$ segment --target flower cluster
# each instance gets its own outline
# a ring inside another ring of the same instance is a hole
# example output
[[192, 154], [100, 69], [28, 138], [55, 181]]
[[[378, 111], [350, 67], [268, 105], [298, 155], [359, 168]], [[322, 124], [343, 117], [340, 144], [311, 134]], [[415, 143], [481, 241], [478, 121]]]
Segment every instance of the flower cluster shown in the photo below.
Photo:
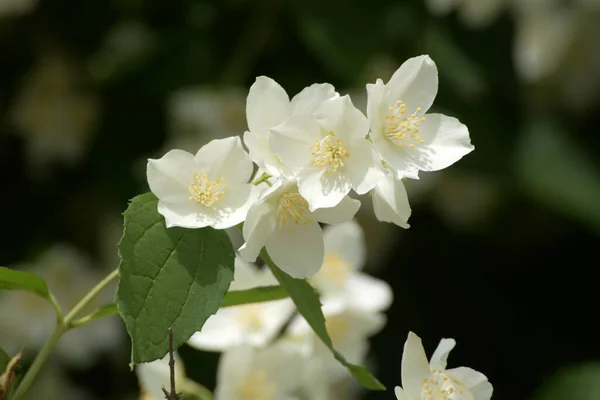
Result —
[[[245, 261], [254, 262], [264, 246], [280, 269], [297, 278], [313, 277], [319, 270], [324, 260], [323, 232], [319, 223], [336, 224], [352, 220], [361, 203], [349, 196], [352, 191], [359, 195], [371, 192], [376, 218], [405, 228], [411, 212], [402, 178], [418, 179], [419, 171], [435, 171], [448, 167], [473, 149], [467, 127], [454, 118], [427, 112], [436, 97], [438, 82], [436, 65], [427, 55], [408, 59], [393, 75], [387, 84], [380, 80], [367, 85], [368, 99], [366, 116], [354, 106], [349, 96], [338, 94], [330, 84], [312, 84], [290, 99], [285, 90], [271, 78], [258, 77], [250, 89], [246, 104], [246, 116], [249, 130], [243, 136], [246, 151], [239, 136], [213, 140], [204, 146], [194, 155], [181, 150], [171, 150], [161, 158], [148, 160], [147, 176], [150, 189], [159, 199], [158, 210], [165, 218], [167, 226], [225, 229], [243, 223], [244, 244], [238, 250]], [[254, 180], [250, 179], [254, 171], [254, 162], [258, 167]]]

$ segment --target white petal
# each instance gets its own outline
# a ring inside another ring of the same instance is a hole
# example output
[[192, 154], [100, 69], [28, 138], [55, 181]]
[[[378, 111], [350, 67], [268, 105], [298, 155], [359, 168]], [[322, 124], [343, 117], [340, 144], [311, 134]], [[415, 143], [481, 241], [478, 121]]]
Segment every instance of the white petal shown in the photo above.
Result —
[[276, 224], [276, 208], [271, 204], [263, 201], [255, 204], [249, 209], [243, 228], [243, 234], [245, 242], [238, 250], [242, 258], [248, 262], [255, 262], [261, 250], [267, 242], [270, 236], [274, 233]]
[[244, 221], [251, 206], [257, 201], [260, 191], [259, 187], [249, 184], [242, 184], [229, 187], [225, 189], [225, 193], [221, 199], [213, 206], [217, 211], [215, 221], [210, 225], [217, 229], [225, 229], [236, 225]]
[[159, 159], [149, 159], [147, 165], [147, 178], [150, 189], [160, 200], [171, 203], [179, 203], [188, 199], [190, 195], [188, 188], [199, 168], [195, 162], [193, 155], [182, 150], [171, 150]]
[[420, 338], [412, 332], [410, 332], [405, 343], [402, 357], [401, 370], [402, 385], [404, 389], [408, 394], [416, 399], [421, 399], [422, 385], [424, 380], [429, 378], [430, 374], [430, 369], [424, 349]]
[[[251, 160], [259, 166], [259, 170], [267, 173], [273, 177], [278, 177], [282, 175], [290, 175], [291, 173], [288, 168], [284, 166], [276, 155], [271, 151], [269, 143], [269, 132], [265, 135], [259, 135], [248, 131], [243, 134], [244, 142], [248, 148]], [[255, 176], [261, 176], [258, 172]]]
[[290, 275], [295, 278], [306, 278], [315, 275], [321, 267], [323, 262], [324, 251], [323, 236], [321, 228], [315, 220], [311, 223], [293, 225], [291, 230], [285, 228], [274, 233], [267, 242], [266, 248], [271, 258], [278, 267]]
[[302, 379], [302, 373], [305, 369], [305, 363], [302, 358], [298, 346], [293, 342], [284, 340], [280, 340], [258, 353], [254, 370], [264, 370], [272, 382], [276, 383], [277, 389], [277, 395], [272, 399], [280, 399], [294, 391], [300, 386]]
[[240, 137], [236, 136], [222, 139], [216, 139], [211, 141], [198, 150], [195, 156], [196, 163], [204, 170], [208, 171], [208, 176], [210, 180], [214, 180], [224, 178], [227, 184], [244, 183], [248, 182], [253, 172], [253, 166], [249, 156], [243, 148]]
[[230, 285], [229, 290], [244, 290], [256, 287], [261, 286], [258, 278], [259, 274], [259, 270], [255, 264], [244, 261], [239, 255], [236, 255], [234, 263], [234, 278]]
[[385, 96], [386, 101], [385, 107], [392, 106], [398, 99], [407, 105], [407, 111], [414, 112], [420, 106], [425, 113], [432, 105], [437, 93], [438, 83], [438, 74], [436, 65], [428, 55], [422, 55], [420, 56], [411, 58], [404, 62], [394, 74], [386, 85]]
[[319, 122], [319, 124], [329, 132], [334, 132], [336, 139], [341, 139], [344, 143], [348, 140], [352, 140], [356, 138], [363, 138], [369, 133], [369, 122], [362, 112], [355, 107], [347, 94], [343, 96], [333, 99], [323, 103], [315, 112], [315, 116]]
[[224, 351], [244, 343], [245, 333], [241, 328], [243, 327], [235, 320], [235, 310], [225, 308], [220, 310], [214, 315], [210, 316], [202, 328], [200, 332], [197, 332], [191, 336], [187, 343], [190, 346], [200, 350], [211, 351]]
[[298, 188], [299, 192], [308, 203], [311, 212], [319, 208], [328, 208], [333, 207], [340, 203], [345, 196], [350, 192], [352, 185], [349, 178], [341, 173], [330, 173], [326, 174], [326, 170], [317, 168], [310, 167], [302, 171], [298, 176]]
[[247, 98], [246, 109], [246, 114], [249, 130], [256, 134], [261, 135], [266, 134], [269, 129], [281, 123], [290, 113], [291, 109], [288, 96], [284, 89], [276, 82], [272, 79], [264, 76], [259, 76], [251, 87]]
[[217, 373], [217, 383], [215, 391], [215, 399], [222, 400], [236, 399], [238, 396], [239, 385], [243, 382], [248, 372], [252, 370], [256, 352], [256, 350], [249, 346], [239, 346], [226, 351], [220, 358]]
[[384, 109], [382, 105], [384, 93], [385, 93], [385, 85], [381, 79], [377, 79], [376, 84], [367, 84], [366, 86], [368, 98], [367, 99], [367, 115], [371, 129], [371, 137], [382, 135], [384, 131], [383, 117], [382, 112]]
[[446, 369], [447, 362], [448, 356], [451, 350], [455, 347], [456, 343], [455, 339], [442, 339], [433, 354], [430, 360], [430, 365], [431, 369], [444, 370]]
[[[162, 391], [162, 387], [170, 387], [169, 375], [170, 371], [168, 363], [169, 361], [169, 356], [167, 355], [162, 359], [147, 363], [139, 364], [135, 366], [135, 371], [139, 381], [142, 390], [157, 399], [164, 397], [164, 393]], [[185, 378], [185, 371], [183, 366], [183, 362], [177, 352], [174, 352], [175, 370], [175, 379], [176, 387], [180, 389]]]
[[317, 83], [305, 88], [295, 96], [292, 98], [291, 103], [292, 114], [313, 114], [323, 101], [335, 98], [339, 96], [332, 85], [327, 83], [322, 83], [320, 84]]
[[186, 202], [177, 204], [160, 201], [158, 203], [158, 211], [165, 219], [166, 225], [168, 228], [173, 227], [196, 228], [200, 228], [212, 225], [217, 217], [214, 210], [195, 203], [189, 200]]
[[375, 152], [372, 144], [365, 138], [352, 142], [352, 146], [349, 150], [350, 157], [345, 161], [344, 171], [348, 176], [352, 183], [352, 187], [357, 194], [363, 194], [371, 190], [384, 176], [384, 172], [381, 167], [381, 163], [379, 158]]
[[369, 312], [377, 312], [385, 310], [391, 305], [393, 298], [393, 294], [390, 286], [384, 281], [362, 273], [356, 273], [351, 276], [348, 282], [346, 296], [350, 304], [359, 309]]
[[455, 118], [446, 116], [441, 114], [426, 114], [425, 119], [419, 128], [419, 134], [424, 143], [415, 145], [414, 149], [403, 147], [402, 150], [419, 169], [425, 171], [436, 171], [447, 167], [453, 164], [467, 154], [474, 150], [474, 146], [471, 144], [469, 134], [467, 127]]
[[403, 228], [409, 228], [408, 219], [411, 214], [411, 209], [408, 201], [408, 197], [404, 185], [401, 180], [397, 180], [390, 174], [389, 174], [378, 183], [372, 193], [373, 199], [373, 205], [375, 214], [378, 220], [385, 222], [391, 222]]
[[476, 400], [489, 400], [491, 397], [493, 392], [493, 388], [484, 374], [467, 367], [459, 367], [445, 371], [449, 377], [463, 383], [471, 392]]
[[366, 259], [366, 244], [363, 231], [360, 225], [356, 221], [352, 220], [343, 223], [327, 226], [324, 230], [325, 253], [337, 253], [341, 257], [351, 266], [353, 270], [359, 270], [364, 266]]
[[394, 390], [397, 400], [412, 400], [409, 396], [401, 387], [397, 386], [396, 386]]
[[358, 210], [361, 204], [359, 200], [352, 199], [347, 196], [342, 199], [342, 201], [334, 207], [318, 209], [312, 212], [311, 216], [318, 221], [329, 224], [337, 224], [352, 220], [352, 219]]
[[321, 130], [317, 122], [312, 116], [306, 115], [294, 115], [285, 120], [285, 122], [272, 129], [269, 138], [269, 144], [272, 151], [282, 162], [296, 173], [303, 168], [311, 164], [312, 160], [311, 147], [315, 145], [316, 140], [321, 138]]
[[398, 147], [387, 138], [382, 136], [378, 137], [373, 134], [373, 145], [383, 160], [398, 179], [404, 178], [405, 177], [415, 179], [419, 179], [418, 174], [419, 169], [412, 159], [408, 156], [406, 151]]

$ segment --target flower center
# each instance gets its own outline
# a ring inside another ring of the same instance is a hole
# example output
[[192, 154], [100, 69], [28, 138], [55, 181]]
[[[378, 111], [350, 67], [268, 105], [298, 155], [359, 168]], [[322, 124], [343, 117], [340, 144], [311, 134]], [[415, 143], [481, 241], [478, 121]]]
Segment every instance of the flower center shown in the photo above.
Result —
[[343, 142], [340, 140], [335, 141], [332, 137], [336, 135], [331, 131], [325, 138], [317, 138], [315, 145], [310, 146], [311, 154], [313, 157], [313, 167], [325, 168], [325, 174], [337, 172], [339, 168], [343, 168], [344, 164], [343, 159], [350, 157], [347, 149], [343, 146]]
[[265, 370], [256, 370], [249, 373], [239, 387], [238, 392], [241, 400], [271, 400], [275, 399], [276, 393], [276, 384], [268, 379], [268, 376]]
[[308, 209], [308, 202], [298, 193], [283, 193], [279, 200], [279, 205], [276, 218], [279, 224], [279, 229], [283, 230], [286, 225], [289, 231], [292, 231], [292, 224], [298, 225], [299, 224], [308, 224], [313, 222], [308, 216], [310, 213]]
[[433, 370], [429, 378], [423, 380], [421, 400], [474, 400], [472, 393], [467, 389], [463, 388], [463, 386], [446, 375], [440, 370]]
[[341, 315], [335, 315], [326, 317], [326, 328], [329, 335], [331, 339], [334, 344], [342, 340], [348, 330], [348, 324], [345, 317]]
[[190, 184], [189, 187], [189, 191], [191, 195], [189, 199], [206, 207], [210, 207], [220, 200], [225, 193], [226, 184], [224, 178], [219, 179], [211, 182], [206, 174], [198, 173]]
[[246, 327], [251, 331], [257, 331], [263, 326], [262, 317], [262, 308], [260, 304], [248, 304], [250, 305], [240, 306], [239, 308], [239, 312], [236, 316], [236, 320], [238, 320], [242, 325]]
[[386, 136], [400, 148], [406, 145], [410, 148], [414, 148], [417, 144], [423, 144], [424, 140], [418, 135], [420, 123], [425, 120], [425, 117], [420, 117], [419, 115], [422, 111], [421, 107], [418, 107], [415, 112], [408, 115], [407, 113], [406, 104], [399, 100], [394, 105], [389, 107], [389, 114], [385, 115], [386, 123]]

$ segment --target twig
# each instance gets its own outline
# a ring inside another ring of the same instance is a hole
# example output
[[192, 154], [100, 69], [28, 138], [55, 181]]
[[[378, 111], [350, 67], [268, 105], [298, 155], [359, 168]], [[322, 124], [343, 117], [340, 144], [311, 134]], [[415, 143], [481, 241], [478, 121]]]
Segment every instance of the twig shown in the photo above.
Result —
[[165, 396], [165, 400], [181, 400], [181, 394], [176, 393], [175, 384], [175, 371], [174, 364], [175, 364], [173, 352], [173, 337], [172, 328], [169, 328], [169, 358], [170, 380], [170, 393], [163, 386], [162, 390]]

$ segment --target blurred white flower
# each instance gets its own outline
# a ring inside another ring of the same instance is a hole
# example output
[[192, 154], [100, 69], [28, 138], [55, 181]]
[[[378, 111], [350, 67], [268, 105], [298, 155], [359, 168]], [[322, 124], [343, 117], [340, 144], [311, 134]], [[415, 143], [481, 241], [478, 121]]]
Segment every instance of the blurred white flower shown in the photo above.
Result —
[[262, 349], [257, 349], [250, 346], [242, 346], [230, 349], [222, 355], [218, 368], [217, 377], [217, 384], [215, 392], [215, 400], [292, 400], [302, 381], [302, 373], [305, 369], [304, 361], [297, 346], [293, 342], [285, 341], [280, 341], [269, 347]]
[[213, 88], [207, 87], [192, 87], [181, 89], [173, 94], [168, 101], [169, 129], [169, 136], [164, 148], [169, 149], [175, 148], [193, 152], [209, 139], [221, 139], [225, 137], [238, 135], [247, 128], [245, 113], [245, 100], [244, 90], [236, 87]]
[[348, 307], [369, 312], [376, 312], [385, 310], [390, 306], [393, 296], [390, 286], [385, 282], [359, 271], [364, 267], [366, 256], [366, 247], [363, 230], [357, 222], [353, 220], [343, 223], [324, 227], [324, 237], [325, 253], [322, 268], [310, 281], [320, 294], [322, 303], [327, 306], [342, 307]]
[[401, 179], [398, 179], [393, 172], [388, 171], [384, 177], [377, 184], [372, 192], [373, 202], [373, 209], [376, 217], [379, 221], [392, 223], [403, 228], [409, 228], [408, 220], [412, 211], [408, 200], [408, 196], [404, 184]]
[[[162, 359], [148, 363], [136, 364], [135, 371], [137, 375], [140, 387], [140, 400], [163, 400], [165, 396], [162, 390], [163, 386], [168, 391], [170, 391], [170, 380], [169, 353]], [[186, 377], [185, 369], [182, 360], [177, 352], [173, 352], [174, 360], [175, 382], [176, 392], [179, 393], [184, 384]]]
[[158, 198], [158, 212], [165, 217], [167, 227], [177, 226], [189, 228], [198, 228], [210, 226], [219, 230], [237, 225], [245, 219], [249, 208], [259, 195], [259, 189], [248, 182], [252, 174], [253, 165], [242, 145], [239, 136], [222, 139], [215, 139], [199, 149], [195, 156], [182, 150], [172, 150], [159, 159], [149, 159], [147, 166], [147, 178], [150, 189]]
[[252, 160], [263, 170], [273, 176], [277, 177], [283, 174], [290, 176], [290, 172], [287, 168], [271, 150], [269, 138], [271, 128], [281, 124], [288, 117], [294, 115], [312, 115], [324, 101], [335, 98], [339, 96], [332, 85], [326, 83], [322, 84], [314, 84], [304, 89], [290, 100], [285, 90], [276, 82], [272, 79], [261, 75], [250, 88], [246, 104], [246, 115], [249, 130], [244, 135], [244, 142], [248, 148]]
[[425, 0], [432, 13], [439, 15], [446, 15], [457, 7], [460, 20], [467, 25], [473, 27], [479, 27], [486, 26], [494, 20], [511, 0]]
[[396, 386], [395, 393], [398, 400], [432, 400], [436, 399], [469, 400], [490, 400], [494, 389], [487, 379], [485, 375], [470, 368], [462, 367], [446, 369], [447, 357], [456, 344], [455, 339], [442, 339], [428, 363], [421, 339], [411, 331], [404, 346], [401, 375], [403, 388]]
[[371, 137], [376, 148], [387, 167], [394, 172], [397, 178], [418, 178], [418, 171], [436, 171], [450, 166], [475, 148], [471, 145], [467, 127], [454, 118], [439, 114], [425, 114], [432, 104], [437, 93], [438, 83], [437, 67], [428, 55], [411, 58], [403, 63], [386, 85], [379, 78], [375, 84], [367, 84], [368, 98], [367, 112], [371, 128]]
[[[0, 293], [0, 341], [4, 350], [14, 355], [22, 346], [29, 355], [42, 346], [55, 328], [56, 320], [55, 312], [47, 300], [28, 292], [20, 291], [9, 291]], [[23, 270], [37, 275], [43, 278], [65, 312], [69, 310], [92, 288], [103, 278], [91, 268], [90, 261], [75, 249], [65, 245], [56, 245], [49, 249], [28, 265], [23, 265]], [[57, 345], [57, 356], [68, 362], [81, 365], [93, 362], [93, 355], [116, 346], [119, 342], [122, 332], [121, 321], [116, 315], [99, 319], [65, 333]], [[112, 286], [100, 293], [82, 312], [82, 316], [113, 300], [115, 288]]]
[[369, 131], [368, 119], [353, 105], [349, 96], [345, 95], [321, 103], [313, 115], [300, 114], [289, 117], [280, 125], [271, 129], [269, 140], [271, 150], [288, 169], [287, 178], [297, 178], [299, 193], [307, 200], [310, 211], [320, 208], [336, 206], [353, 189], [358, 195], [370, 191], [383, 176], [380, 161], [371, 144], [366, 138]]
[[47, 164], [56, 161], [67, 164], [73, 164], [79, 161], [86, 149], [99, 113], [99, 103], [95, 95], [81, 88], [82, 81], [77, 78], [78, 70], [59, 55], [51, 55], [42, 58], [28, 75], [12, 109], [12, 120], [19, 132], [26, 138], [28, 156], [33, 168], [42, 172]]
[[314, 211], [309, 210], [307, 201], [299, 194], [296, 182], [292, 181], [279, 180], [263, 194], [262, 198], [251, 207], [243, 227], [244, 244], [239, 250], [243, 259], [248, 262], [254, 262], [264, 246], [275, 264], [294, 278], [306, 278], [314, 275], [322, 267], [324, 253], [323, 234], [319, 222], [330, 223], [341, 223], [352, 219], [360, 206], [360, 202], [346, 196], [336, 207], [318, 209]]
[[[283, 326], [291, 317], [295, 310], [292, 300], [290, 298], [274, 301], [257, 303], [232, 307], [220, 308], [217, 313], [209, 318], [200, 331], [196, 333], [189, 339], [188, 344], [197, 349], [213, 351], [224, 351], [230, 348], [246, 344], [258, 347], [266, 346], [279, 332]], [[267, 268], [258, 268], [254, 265], [246, 263], [237, 256], [235, 262], [235, 275], [229, 290], [242, 290], [265, 286], [278, 285], [277, 281]]]

